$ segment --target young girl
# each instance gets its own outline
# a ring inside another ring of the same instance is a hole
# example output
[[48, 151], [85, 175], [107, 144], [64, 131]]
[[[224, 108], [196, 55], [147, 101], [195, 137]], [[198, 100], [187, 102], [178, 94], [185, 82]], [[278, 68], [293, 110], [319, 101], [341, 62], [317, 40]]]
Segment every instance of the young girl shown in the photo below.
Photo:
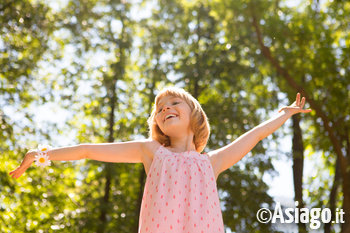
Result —
[[[71, 160], [77, 160], [86, 158], [105, 162], [126, 163], [143, 163], [147, 176], [141, 207], [139, 223], [139, 233], [186, 232], [195, 232], [220, 233], [224, 232], [224, 227], [216, 185], [216, 180], [220, 173], [232, 166], [248, 153], [258, 142], [275, 131], [292, 115], [301, 112], [307, 113], [312, 109], [303, 109], [305, 98], [300, 102], [300, 93], [296, 95], [296, 100], [292, 105], [284, 107], [279, 110], [280, 114], [250, 130], [228, 145], [208, 153], [201, 154], [207, 143], [210, 131], [207, 117], [197, 100], [182, 88], [170, 87], [162, 90], [156, 97], [152, 113], [148, 121], [150, 132], [149, 139], [115, 143], [85, 144], [48, 150], [47, 154], [50, 160], [66, 161]], [[36, 151], [27, 153], [20, 166], [9, 174], [16, 178], [20, 177], [32, 163], [35, 159]]]

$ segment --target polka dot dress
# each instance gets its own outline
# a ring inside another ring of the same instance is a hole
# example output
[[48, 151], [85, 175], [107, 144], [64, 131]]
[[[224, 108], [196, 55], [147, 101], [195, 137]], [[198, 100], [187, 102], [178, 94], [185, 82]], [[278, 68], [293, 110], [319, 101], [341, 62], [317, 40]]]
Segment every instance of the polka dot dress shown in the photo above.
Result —
[[154, 156], [147, 178], [144, 190], [140, 214], [138, 233], [219, 233], [224, 233], [224, 227], [216, 185], [215, 176], [209, 158], [206, 154], [201, 154], [195, 151], [190, 151], [178, 153], [169, 150], [161, 145], [157, 150]]

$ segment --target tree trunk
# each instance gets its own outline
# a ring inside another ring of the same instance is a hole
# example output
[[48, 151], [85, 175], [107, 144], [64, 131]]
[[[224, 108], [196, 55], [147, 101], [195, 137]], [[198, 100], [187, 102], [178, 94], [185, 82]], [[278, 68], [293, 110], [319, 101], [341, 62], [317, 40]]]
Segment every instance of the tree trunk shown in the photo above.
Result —
[[[292, 116], [293, 128], [293, 138], [292, 142], [293, 160], [293, 175], [294, 183], [295, 201], [298, 201], [298, 208], [304, 208], [304, 204], [302, 196], [302, 192], [303, 190], [302, 185], [304, 158], [304, 149], [301, 129], [300, 126], [300, 116], [298, 115], [294, 115]], [[306, 227], [305, 223], [302, 223], [299, 218], [298, 228], [300, 233], [306, 233]]]
[[[107, 224], [107, 210], [109, 206], [109, 200], [111, 188], [111, 178], [112, 180], [111, 170], [112, 164], [108, 163], [105, 163], [105, 174], [106, 182], [104, 192], [104, 196], [102, 200], [101, 201], [101, 211], [99, 219], [100, 219], [100, 222], [98, 230], [99, 233], [103, 233], [105, 231], [105, 227]], [[110, 108], [111, 110], [109, 114], [109, 122], [108, 129], [109, 133], [108, 142], [113, 142], [114, 140], [114, 132], [113, 128], [115, 121], [114, 112], [116, 104], [116, 87], [117, 79], [112, 79], [111, 82], [106, 82], [107, 83], [106, 87], [107, 91], [107, 93], [112, 92], [109, 94], [110, 104]], [[108, 84], [110, 83], [110, 87]]]
[[[137, 214], [136, 212], [137, 219], [137, 223], [135, 229], [134, 227], [134, 232], [136, 233], [138, 232], [139, 224], [139, 215], [141, 208], [142, 201], [145, 183], [146, 181], [146, 174], [144, 169], [142, 169], [142, 171], [140, 173], [139, 180], [140, 186], [137, 203], [137, 210], [136, 208]], [[155, 98], [155, 94], [152, 92], [150, 92], [149, 103], [149, 112], [151, 111], [153, 102]], [[155, 85], [156, 81], [154, 78], [153, 81], [150, 87], [148, 88], [151, 90], [155, 90]], [[160, 56], [157, 56], [157, 63], [155, 69], [156, 70], [158, 70], [158, 68]], [[158, 55], [159, 55], [159, 53], [155, 53]], [[149, 132], [145, 133], [148, 134], [148, 133]], [[150, 115], [149, 113], [149, 115], [148, 118]]]
[[334, 219], [335, 221], [335, 216], [336, 198], [339, 184], [340, 174], [340, 166], [338, 158], [336, 161], [336, 165], [334, 178], [329, 200], [329, 207], [331, 211], [331, 217], [332, 215], [331, 222], [327, 223], [325, 223], [324, 228], [324, 233], [331, 233], [331, 224]]
[[105, 232], [105, 228], [107, 220], [106, 215], [107, 217], [107, 210], [109, 207], [110, 185], [111, 187], [111, 164], [106, 164], [105, 167], [106, 167], [105, 172], [106, 170], [106, 182], [104, 191], [104, 195], [102, 199], [100, 205], [101, 203], [100, 210], [101, 208], [100, 218], [99, 216], [100, 223], [98, 228], [98, 232], [101, 233]]
[[140, 172], [139, 179], [140, 187], [138, 195], [137, 205], [136, 214], [137, 218], [136, 220], [137, 224], [136, 224], [133, 232], [137, 233], [138, 232], [139, 222], [139, 215], [141, 208], [143, 194], [145, 182], [146, 176], [146, 174], [143, 168]]

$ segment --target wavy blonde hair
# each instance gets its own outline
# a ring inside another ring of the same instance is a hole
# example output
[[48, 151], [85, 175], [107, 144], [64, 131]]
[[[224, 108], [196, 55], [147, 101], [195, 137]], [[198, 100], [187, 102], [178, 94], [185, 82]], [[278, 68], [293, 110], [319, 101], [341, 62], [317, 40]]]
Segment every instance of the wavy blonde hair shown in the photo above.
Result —
[[153, 106], [151, 115], [147, 121], [149, 128], [149, 138], [156, 140], [160, 143], [166, 146], [170, 146], [170, 137], [164, 134], [161, 130], [157, 124], [155, 119], [156, 111], [158, 105], [160, 100], [165, 96], [171, 96], [178, 97], [184, 100], [189, 105], [191, 110], [190, 123], [190, 128], [194, 134], [193, 141], [195, 145], [197, 152], [201, 153], [205, 147], [207, 143], [209, 137], [210, 131], [210, 126], [207, 117], [200, 104], [191, 94], [184, 90], [184, 89], [172, 86], [173, 87], [167, 87], [163, 89], [159, 92], [155, 98], [155, 102]]

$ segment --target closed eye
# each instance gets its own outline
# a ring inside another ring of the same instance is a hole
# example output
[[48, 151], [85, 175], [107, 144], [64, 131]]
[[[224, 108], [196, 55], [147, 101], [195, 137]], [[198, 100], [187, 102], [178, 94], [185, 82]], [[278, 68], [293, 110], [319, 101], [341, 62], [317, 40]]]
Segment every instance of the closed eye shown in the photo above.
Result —
[[[171, 104], [175, 105], [181, 102], [174, 102]], [[162, 110], [162, 107], [158, 112], [159, 114]]]

